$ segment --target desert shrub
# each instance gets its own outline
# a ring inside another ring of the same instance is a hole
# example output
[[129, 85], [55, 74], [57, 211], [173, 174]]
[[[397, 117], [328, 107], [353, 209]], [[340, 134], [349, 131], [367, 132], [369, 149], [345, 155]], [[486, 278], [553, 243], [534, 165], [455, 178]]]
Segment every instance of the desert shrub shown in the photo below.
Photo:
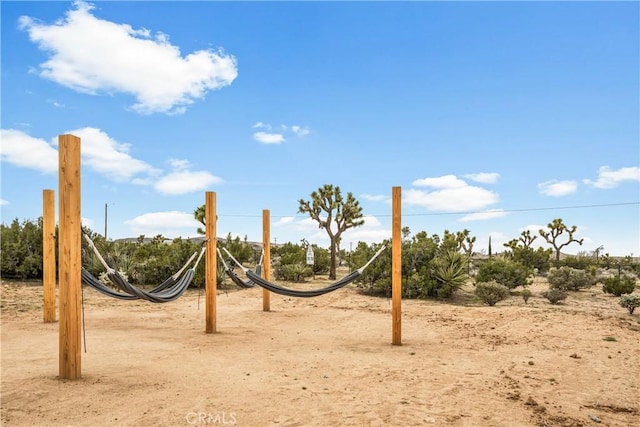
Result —
[[551, 268], [548, 273], [547, 278], [551, 289], [555, 289], [565, 291], [576, 291], [583, 288], [587, 288], [593, 286], [596, 282], [595, 277], [583, 270], [579, 270], [569, 267], [564, 266], [559, 268]]
[[528, 289], [524, 289], [521, 294], [523, 299], [525, 303], [528, 303], [529, 298], [532, 296], [532, 292]]
[[640, 295], [622, 295], [620, 298], [619, 304], [623, 307], [627, 308], [630, 314], [634, 314], [633, 313], [636, 307], [640, 307]]
[[324, 248], [320, 248], [313, 244], [314, 258], [314, 263], [312, 267], [314, 274], [328, 274], [330, 270], [330, 252]]
[[542, 293], [542, 296], [546, 298], [550, 301], [551, 304], [557, 304], [561, 301], [567, 298], [567, 294], [568, 293], [563, 290], [559, 289], [549, 289], [549, 290]]
[[509, 294], [509, 289], [504, 285], [498, 283], [494, 281], [489, 282], [483, 282], [477, 283], [474, 292], [477, 298], [485, 304], [492, 306], [498, 302], [508, 298]]
[[552, 251], [550, 248], [546, 249], [540, 247], [535, 250], [526, 246], [517, 246], [512, 248], [512, 260], [518, 262], [532, 270], [536, 270], [541, 273], [547, 272], [549, 268]]
[[282, 265], [285, 265], [299, 263], [305, 263], [306, 259], [306, 251], [301, 245], [288, 242], [278, 246], [273, 247], [271, 250], [271, 254], [272, 258], [279, 258]]
[[282, 265], [277, 269], [276, 275], [279, 279], [287, 281], [298, 282], [302, 282], [305, 278], [313, 275], [313, 271], [311, 267], [301, 263]]
[[[391, 297], [391, 251], [385, 250], [365, 269], [355, 282], [357, 286], [361, 289], [363, 293], [371, 295]], [[355, 249], [349, 256], [349, 264], [351, 269], [360, 268], [380, 249], [381, 244], [373, 244], [369, 245], [364, 242], [359, 242]], [[403, 285], [403, 296], [404, 298], [405, 287]]]
[[496, 259], [484, 263], [480, 266], [476, 278], [476, 282], [489, 282], [494, 281], [505, 286], [511, 290], [519, 286], [526, 286], [528, 283], [528, 277], [533, 271], [520, 263], [506, 259]]
[[228, 233], [224, 242], [220, 242], [220, 246], [226, 248], [233, 256], [237, 260], [242, 264], [247, 263], [253, 260], [255, 253], [253, 247], [249, 244], [246, 235], [243, 241], [238, 235], [233, 239], [231, 233]]
[[[279, 260], [279, 264], [282, 266], [299, 264], [306, 265], [306, 254], [307, 250], [304, 246], [288, 242], [278, 247], [274, 247], [272, 251], [272, 258]], [[313, 274], [325, 274], [329, 272], [330, 262], [330, 257], [329, 252], [325, 249], [312, 245], [314, 256], [314, 266], [309, 266]], [[290, 280], [288, 279], [282, 278], [282, 280]]]
[[611, 277], [604, 279], [603, 292], [617, 296], [620, 296], [624, 294], [629, 294], [633, 292], [635, 288], [635, 280], [632, 276], [623, 275], [621, 276], [617, 276]]
[[569, 256], [559, 261], [559, 266], [564, 266], [569, 267], [580, 270], [589, 270], [592, 265], [593, 267], [596, 263], [595, 259], [590, 257], [576, 256], [578, 257], [573, 256]]
[[432, 262], [432, 273], [430, 278], [427, 274], [426, 286], [426, 292], [427, 296], [441, 298], [448, 298], [465, 283], [468, 277], [467, 273], [468, 267], [468, 259], [465, 255], [453, 250], [448, 250], [443, 253], [435, 257]]
[[16, 219], [8, 226], [2, 224], [0, 227], [0, 258], [1, 274], [3, 278], [30, 279], [42, 278], [42, 249], [43, 245], [42, 234], [42, 218], [38, 218], [37, 222], [29, 221], [24, 221], [21, 223]]

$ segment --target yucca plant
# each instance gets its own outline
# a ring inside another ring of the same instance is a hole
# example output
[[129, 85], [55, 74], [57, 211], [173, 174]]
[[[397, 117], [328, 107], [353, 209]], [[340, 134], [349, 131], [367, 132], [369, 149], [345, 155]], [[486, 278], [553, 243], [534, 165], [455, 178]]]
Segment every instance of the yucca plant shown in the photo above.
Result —
[[441, 298], [448, 298], [465, 283], [468, 277], [467, 271], [468, 259], [464, 254], [453, 250], [448, 250], [433, 260], [433, 277], [435, 280], [430, 284], [431, 289], [428, 289], [427, 294], [430, 296], [435, 296]]

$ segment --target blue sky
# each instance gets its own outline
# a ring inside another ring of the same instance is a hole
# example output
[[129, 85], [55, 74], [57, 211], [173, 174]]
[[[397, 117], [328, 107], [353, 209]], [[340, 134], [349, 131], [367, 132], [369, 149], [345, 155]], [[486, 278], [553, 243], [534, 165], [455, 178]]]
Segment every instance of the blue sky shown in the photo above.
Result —
[[298, 211], [298, 200], [325, 184], [337, 185], [360, 200], [367, 223], [344, 234], [342, 248], [361, 241], [378, 242], [391, 236], [391, 187], [402, 186], [402, 225], [431, 234], [467, 229], [477, 238], [476, 251], [486, 250], [491, 235], [493, 251], [528, 228], [536, 232], [557, 217], [576, 227], [585, 244], [568, 246], [566, 252], [592, 251], [601, 246], [612, 255], [640, 254], [640, 51], [639, 2], [0, 2], [2, 17], [1, 137], [2, 223], [37, 218], [42, 214], [42, 189], [57, 189], [57, 135], [72, 133], [82, 138], [82, 215], [84, 224], [101, 233], [104, 229], [104, 205], [108, 204], [108, 237], [163, 236], [195, 236], [194, 208], [204, 203], [204, 191], [217, 192], [218, 233], [262, 240], [262, 209], [270, 209], [272, 241], [298, 243], [302, 238], [327, 247], [327, 233]]

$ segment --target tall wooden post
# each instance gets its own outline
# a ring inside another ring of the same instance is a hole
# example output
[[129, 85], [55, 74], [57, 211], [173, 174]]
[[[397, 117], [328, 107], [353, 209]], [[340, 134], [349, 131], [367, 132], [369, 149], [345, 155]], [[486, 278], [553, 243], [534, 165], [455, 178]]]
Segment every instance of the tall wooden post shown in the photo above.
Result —
[[43, 319], [45, 323], [55, 322], [56, 318], [56, 270], [55, 247], [55, 191], [47, 188], [43, 191], [43, 293]]
[[402, 293], [401, 270], [402, 248], [401, 241], [401, 187], [393, 187], [392, 190], [392, 345], [401, 345], [401, 303]]
[[[270, 211], [265, 209], [263, 212], [263, 248], [264, 252], [262, 269], [263, 273], [263, 278], [268, 281], [270, 280]], [[263, 311], [270, 311], [270, 292], [266, 289], [263, 288]]]
[[212, 333], [216, 332], [216, 315], [217, 308], [216, 304], [217, 290], [217, 273], [216, 250], [217, 246], [216, 229], [217, 214], [216, 213], [216, 192], [205, 192], [205, 221], [207, 244], [205, 258], [205, 267], [206, 271], [205, 276], [206, 300], [206, 333]]
[[81, 319], [80, 315], [81, 291], [81, 243], [80, 162], [80, 138], [72, 135], [59, 135], [59, 255], [58, 271], [60, 299], [59, 311], [59, 379], [79, 379], [81, 375]]

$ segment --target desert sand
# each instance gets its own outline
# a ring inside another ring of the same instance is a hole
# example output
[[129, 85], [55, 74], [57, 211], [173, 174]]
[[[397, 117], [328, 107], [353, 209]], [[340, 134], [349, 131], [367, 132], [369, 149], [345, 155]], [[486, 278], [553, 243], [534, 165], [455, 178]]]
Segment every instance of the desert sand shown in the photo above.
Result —
[[[361, 294], [354, 285], [321, 297], [302, 299], [271, 295], [271, 312], [262, 311], [262, 289], [220, 292], [217, 299], [216, 334], [205, 334], [204, 296], [192, 289], [176, 302], [163, 304], [114, 300], [84, 287], [85, 350], [82, 354], [82, 379], [70, 381], [58, 379], [58, 323], [42, 323], [42, 284], [3, 282], [1, 314], [1, 418], [3, 426], [357, 426], [627, 426], [640, 425], [640, 317], [619, 306], [616, 298], [603, 294], [599, 286], [571, 294], [563, 305], [552, 305], [539, 295], [546, 287], [542, 278], [532, 285], [533, 297], [526, 303], [517, 295], [490, 308], [474, 301], [469, 284], [451, 302], [404, 300], [402, 307], [402, 346], [391, 345], [391, 300]], [[320, 287], [329, 283], [325, 277], [290, 287], [302, 288]]]

